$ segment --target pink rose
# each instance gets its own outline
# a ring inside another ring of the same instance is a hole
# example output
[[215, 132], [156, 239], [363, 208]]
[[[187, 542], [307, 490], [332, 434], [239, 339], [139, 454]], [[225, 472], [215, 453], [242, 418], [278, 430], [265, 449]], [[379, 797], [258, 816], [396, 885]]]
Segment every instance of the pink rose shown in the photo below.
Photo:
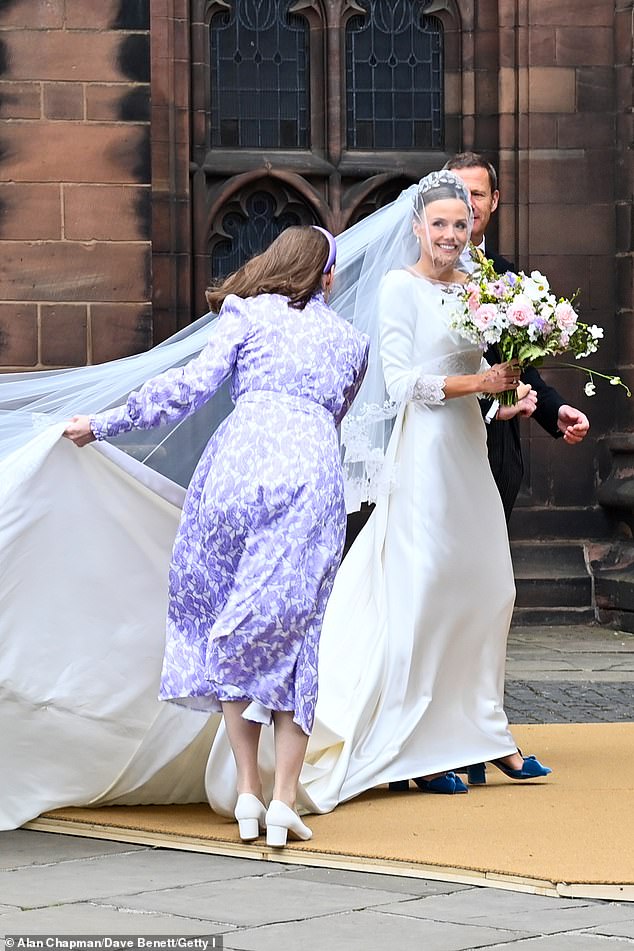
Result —
[[530, 299], [522, 295], [518, 295], [509, 307], [507, 313], [508, 318], [512, 324], [518, 327], [526, 327], [535, 319], [536, 314]]
[[571, 330], [576, 326], [577, 320], [577, 315], [572, 306], [568, 301], [564, 301], [557, 304], [555, 308], [555, 318], [559, 327], [563, 330]]
[[475, 312], [473, 317], [475, 325], [482, 331], [486, 330], [490, 325], [498, 316], [498, 310], [495, 304], [486, 304], [480, 305]]
[[466, 289], [468, 296], [467, 301], [469, 310], [473, 312], [477, 310], [480, 305], [480, 292], [478, 286], [472, 283], [466, 285]]

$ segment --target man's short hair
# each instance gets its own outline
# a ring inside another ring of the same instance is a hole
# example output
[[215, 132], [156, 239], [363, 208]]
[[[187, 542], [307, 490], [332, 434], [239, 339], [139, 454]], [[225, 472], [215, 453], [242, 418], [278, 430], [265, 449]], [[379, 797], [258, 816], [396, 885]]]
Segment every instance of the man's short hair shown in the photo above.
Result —
[[485, 159], [482, 154], [471, 151], [467, 151], [456, 154], [446, 162], [444, 169], [453, 170], [468, 168], [482, 168], [486, 170], [488, 174], [492, 194], [498, 190], [498, 182], [496, 170], [492, 164]]

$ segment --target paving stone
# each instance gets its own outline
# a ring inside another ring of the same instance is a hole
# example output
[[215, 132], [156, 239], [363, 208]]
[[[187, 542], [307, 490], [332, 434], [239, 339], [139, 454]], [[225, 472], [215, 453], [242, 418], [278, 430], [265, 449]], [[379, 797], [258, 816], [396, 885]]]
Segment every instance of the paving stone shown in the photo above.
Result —
[[505, 695], [505, 709], [510, 721], [515, 724], [522, 723], [608, 722], [629, 721], [634, 720], [634, 691], [631, 683], [591, 682], [584, 674], [584, 681], [517, 682], [507, 681]]
[[503, 942], [505, 947], [517, 947], [507, 943], [523, 936], [521, 932], [511, 932], [492, 928], [440, 923], [390, 915], [377, 915], [368, 911], [283, 924], [236, 932], [225, 937], [225, 951], [326, 951], [378, 951], [382, 949], [420, 949], [424, 951], [473, 951], [478, 948], [499, 947]]
[[624, 951], [631, 946], [632, 942], [617, 940], [612, 938], [578, 933], [566, 933], [568, 934], [550, 935], [496, 946], [496, 951]]
[[233, 930], [233, 926], [217, 924], [194, 917], [189, 918], [166, 915], [119, 911], [115, 908], [86, 902], [24, 911], [10, 909], [9, 913], [0, 914], [0, 934], [72, 934], [96, 935], [100, 934], [159, 935], [195, 935], [220, 934]]
[[[212, 886], [205, 884], [143, 893], [132, 896], [116, 896], [110, 901], [117, 906], [145, 911], [160, 911], [181, 916], [198, 916], [210, 920], [248, 926], [308, 919], [339, 912], [363, 909], [394, 902], [395, 892], [333, 884], [329, 885], [287, 877], [266, 875], [256, 878], [217, 882]], [[402, 898], [410, 898], [410, 894], [404, 893]]]
[[624, 904], [591, 903], [487, 888], [480, 890], [474, 889], [460, 893], [386, 905], [376, 910], [381, 913], [474, 925], [493, 925], [498, 928], [521, 931], [535, 935], [542, 935], [588, 927], [607, 921], [611, 924], [632, 918], [632, 908]]
[[459, 885], [420, 878], [411, 878], [382, 874], [358, 872], [324, 868], [295, 866], [280, 874], [281, 878], [291, 877], [303, 880], [328, 884], [348, 885], [358, 888], [366, 888], [397, 893], [421, 896], [447, 894], [472, 888], [468, 885]]
[[604, 923], [592, 929], [588, 929], [588, 933], [599, 934], [605, 936], [625, 937], [634, 939], [634, 908], [631, 911], [632, 916], [630, 919], [613, 923]]
[[153, 850], [64, 862], [48, 866], [36, 866], [0, 872], [0, 894], [4, 903], [14, 904], [24, 908], [43, 907], [54, 904], [124, 895], [188, 885], [269, 873], [283, 870], [286, 866], [235, 858], [196, 853], [165, 850]]
[[79, 859], [95, 856], [141, 851], [150, 851], [150, 847], [102, 840], [84, 837], [65, 836], [23, 829], [0, 832], [0, 869], [15, 869], [27, 866]]

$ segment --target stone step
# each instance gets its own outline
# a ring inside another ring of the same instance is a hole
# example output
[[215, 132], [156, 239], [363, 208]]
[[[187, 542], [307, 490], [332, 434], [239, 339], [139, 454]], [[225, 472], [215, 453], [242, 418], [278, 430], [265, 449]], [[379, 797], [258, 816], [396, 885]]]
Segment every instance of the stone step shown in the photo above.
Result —
[[527, 626], [547, 626], [587, 624], [596, 620], [594, 608], [588, 606], [580, 607], [524, 607], [516, 606], [513, 615], [513, 624]]
[[544, 578], [516, 577], [516, 606], [521, 607], [590, 607], [592, 603], [592, 580], [587, 574], [586, 577], [558, 577]]
[[524, 542], [511, 543], [511, 549], [514, 571], [516, 579], [534, 579], [573, 578], [577, 579], [589, 577], [582, 543], [556, 543], [549, 541]]

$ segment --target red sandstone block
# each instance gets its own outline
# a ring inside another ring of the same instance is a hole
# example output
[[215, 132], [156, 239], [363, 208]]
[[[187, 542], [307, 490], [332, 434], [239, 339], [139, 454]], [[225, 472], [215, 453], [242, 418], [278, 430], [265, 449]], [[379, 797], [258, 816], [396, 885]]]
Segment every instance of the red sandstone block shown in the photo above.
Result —
[[38, 333], [37, 304], [0, 302], [0, 365], [7, 367], [32, 367], [38, 362]]
[[574, 69], [561, 67], [535, 67], [530, 69], [529, 77], [530, 93], [530, 111], [541, 113], [574, 113], [576, 109], [576, 77]]
[[103, 30], [109, 28], [116, 18], [121, 0], [101, 0], [97, 3], [86, 4], [86, 0], [65, 0], [66, 16], [65, 27], [69, 30], [79, 29], [84, 30]]
[[71, 77], [73, 81], [95, 81], [108, 82], [120, 80], [122, 76], [117, 59], [123, 36], [116, 32], [87, 32], [54, 30], [48, 31], [34, 31], [24, 30], [11, 34], [7, 42], [11, 77], [15, 79], [34, 79], [66, 81]]
[[39, 82], [4, 82], [0, 83], [0, 117], [15, 119], [29, 119], [41, 117], [42, 105], [41, 101], [42, 97], [41, 86]]
[[41, 305], [40, 330], [40, 359], [42, 364], [50, 366], [84, 365], [87, 361], [87, 309], [85, 305], [61, 303], [52, 305], [46, 304]]
[[598, 248], [607, 255], [613, 252], [615, 240], [614, 231], [614, 209], [612, 204], [597, 204], [586, 203], [577, 205], [553, 204], [533, 204], [530, 208], [529, 233], [529, 245], [532, 254], [596, 254]]
[[529, 66], [552, 66], [556, 65], [556, 33], [554, 28], [546, 27], [534, 27], [528, 31]]
[[142, 352], [150, 348], [152, 344], [152, 307], [148, 301], [132, 304], [92, 304], [90, 314], [91, 338], [91, 363], [100, 363]]
[[45, 184], [8, 182], [0, 184], [0, 240], [35, 240], [58, 239], [62, 237], [60, 186], [55, 184]]
[[120, 113], [122, 97], [130, 90], [129, 84], [120, 83], [108, 84], [91, 83], [86, 85], [86, 119], [96, 121], [116, 121], [120, 119]]
[[15, 300], [69, 302], [114, 301], [129, 301], [148, 300], [150, 295], [150, 247], [148, 243], [104, 242], [82, 243], [66, 241], [41, 243], [5, 241], [2, 246], [4, 275], [3, 287], [6, 298]]
[[581, 67], [576, 70], [577, 76], [577, 112], [594, 112], [613, 111], [614, 105], [615, 71], [612, 67], [598, 67]]
[[0, 28], [12, 27], [30, 29], [48, 30], [62, 27], [64, 23], [64, 0], [22, 0], [22, 2], [4, 4], [0, 5]]
[[622, 10], [615, 12], [614, 21], [614, 36], [615, 46], [614, 65], [630, 65], [632, 61], [632, 55], [633, 39], [631, 25], [632, 14], [631, 10]]
[[498, 55], [499, 41], [499, 35], [497, 30], [485, 30], [476, 32], [474, 39], [474, 55], [475, 67], [479, 69], [485, 69], [490, 66], [490, 63], [495, 61]]
[[64, 185], [64, 227], [65, 237], [70, 240], [87, 241], [93, 240], [124, 241], [150, 240], [150, 186], [104, 185]]
[[605, 169], [610, 166], [610, 151], [593, 150], [587, 154], [580, 150], [563, 150], [559, 149], [543, 150], [533, 149], [529, 165], [530, 187], [530, 199], [532, 203], [582, 204], [590, 195], [594, 203], [609, 202], [612, 198], [613, 183], [610, 175], [605, 175]]
[[101, 125], [76, 122], [57, 121], [53, 122], [16, 122], [6, 126], [2, 135], [7, 154], [2, 164], [3, 177], [19, 181], [134, 183], [147, 172], [138, 166], [147, 133], [147, 126], [130, 123]]
[[582, 17], [584, 25], [591, 26], [612, 26], [614, 11], [614, 0], [583, 0], [582, 4], [577, 0], [532, 0], [529, 6], [529, 26], [558, 25], [566, 26], [579, 21]]
[[[558, 134], [557, 143], [560, 148], [586, 148], [590, 145], [594, 148], [606, 148], [613, 145], [615, 137], [615, 117], [609, 113], [592, 113], [591, 116], [585, 113], [578, 113], [574, 115], [556, 117]], [[589, 141], [588, 129], [590, 121], [592, 130], [591, 141]]]
[[559, 27], [556, 31], [556, 65], [571, 66], [612, 65], [614, 55], [614, 32], [612, 28], [605, 28], [581, 26], [583, 27]]
[[44, 83], [43, 88], [44, 117], [53, 120], [79, 120], [84, 118], [84, 89], [83, 84], [72, 82], [62, 83]]
[[558, 120], [556, 116], [545, 114], [529, 115], [529, 131], [531, 148], [540, 149], [544, 149], [556, 148], [558, 143]]

